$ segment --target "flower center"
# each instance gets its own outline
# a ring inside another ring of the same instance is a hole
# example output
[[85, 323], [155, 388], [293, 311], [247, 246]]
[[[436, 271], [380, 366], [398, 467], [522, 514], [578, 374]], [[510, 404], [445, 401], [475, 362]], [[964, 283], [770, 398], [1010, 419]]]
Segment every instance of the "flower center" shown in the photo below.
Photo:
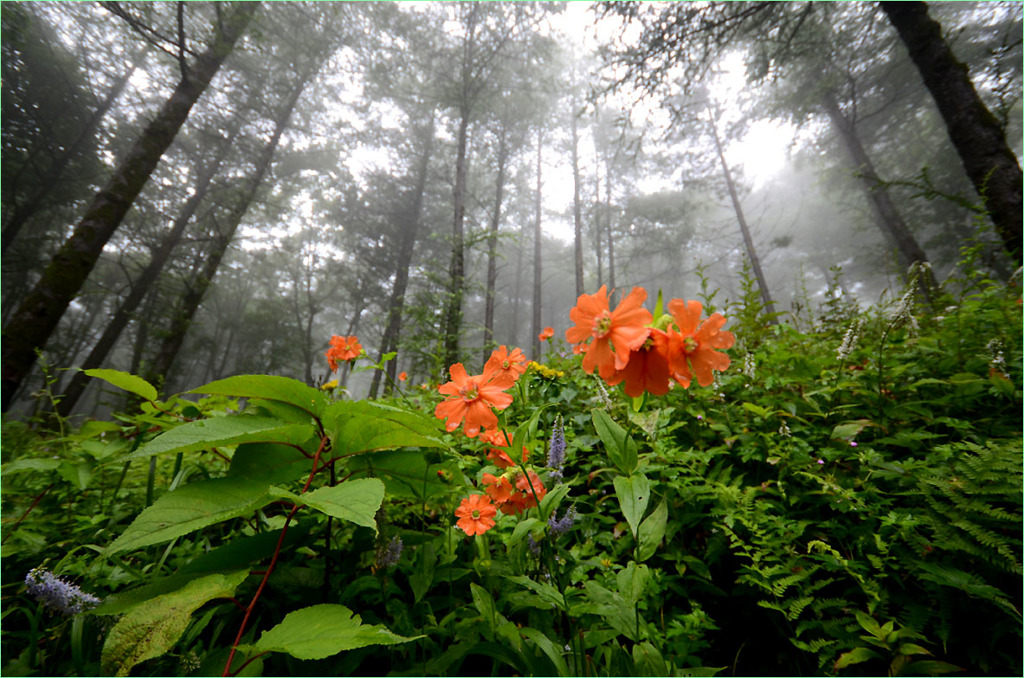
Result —
[[480, 510], [478, 509], [474, 509], [471, 515], [473, 519], [479, 519], [480, 517]]
[[460, 397], [461, 397], [468, 401], [473, 401], [479, 397], [479, 390], [477, 384], [473, 383], [468, 386], [462, 387], [459, 392]]
[[507, 369], [506, 370], [510, 368], [510, 361], [506, 359], [502, 363], [502, 364], [503, 369]]
[[593, 329], [593, 336], [596, 338], [602, 338], [607, 335], [610, 330], [612, 322], [612, 318], [610, 313], [608, 310], [604, 310], [600, 315], [595, 318]]
[[698, 349], [698, 342], [694, 337], [690, 336], [683, 339], [683, 350], [687, 353], [691, 353]]

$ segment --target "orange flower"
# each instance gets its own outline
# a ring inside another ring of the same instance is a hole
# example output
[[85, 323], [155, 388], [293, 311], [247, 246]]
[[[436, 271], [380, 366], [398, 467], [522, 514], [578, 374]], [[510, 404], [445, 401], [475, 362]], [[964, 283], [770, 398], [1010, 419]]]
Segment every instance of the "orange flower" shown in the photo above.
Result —
[[720, 314], [716, 312], [699, 325], [702, 308], [701, 302], [674, 299], [668, 303], [668, 311], [673, 315], [677, 329], [671, 327], [655, 339], [655, 343], [666, 358], [671, 377], [684, 387], [689, 387], [691, 380], [691, 368], [700, 386], [709, 386], [714, 380], [713, 370], [723, 371], [728, 368], [731, 362], [729, 357], [716, 349], [727, 349], [733, 346], [735, 339], [732, 333], [721, 329], [727, 320]]
[[549, 339], [554, 336], [554, 331], [552, 327], [545, 327], [544, 329], [538, 336], [539, 341], [545, 341]]
[[503, 392], [514, 384], [514, 379], [503, 372], [470, 376], [461, 363], [456, 363], [449, 368], [452, 380], [440, 386], [438, 391], [450, 397], [436, 406], [435, 417], [442, 419], [447, 418], [446, 428], [450, 433], [463, 424], [464, 433], [469, 437], [475, 437], [484, 429], [492, 429], [497, 427], [497, 417], [491, 408], [504, 409], [512, 402], [512, 396]]
[[345, 337], [334, 335], [331, 339], [331, 346], [325, 354], [328, 360], [329, 365], [332, 371], [338, 370], [338, 362], [346, 362], [354, 360], [361, 354], [363, 349], [356, 336]]
[[577, 325], [566, 331], [566, 340], [575, 345], [574, 352], [578, 353], [586, 350], [582, 365], [585, 372], [592, 373], [596, 367], [601, 377], [607, 380], [618, 370], [625, 368], [630, 356], [630, 352], [640, 347], [648, 337], [649, 330], [646, 326], [652, 321], [651, 313], [641, 306], [646, 297], [646, 290], [636, 286], [618, 305], [614, 311], [610, 311], [606, 286], [602, 286], [596, 295], [583, 294], [578, 298], [577, 305], [570, 312], [570, 317]]
[[508, 479], [503, 476], [495, 476], [486, 472], [482, 477], [483, 484], [485, 485], [485, 492], [496, 502], [500, 504], [509, 500], [514, 489]]
[[456, 525], [470, 536], [484, 533], [494, 526], [497, 510], [491, 503], [490, 498], [484, 495], [474, 494], [462, 500], [461, 505], [455, 510], [455, 514], [459, 519]]
[[[492, 447], [488, 450], [487, 457], [493, 464], [503, 469], [509, 468], [515, 465], [515, 464], [506, 452], [499, 448], [502, 447], [508, 447], [511, 443], [506, 432], [497, 430], [493, 431], [482, 431], [479, 436], [481, 440], [488, 443], [499, 447]], [[522, 461], [525, 465], [528, 457], [528, 451], [525, 445], [522, 449]]]
[[[538, 499], [543, 500], [547, 491], [534, 471], [530, 470], [529, 477], [520, 473], [517, 477], [515, 483], [517, 491], [512, 493], [508, 500], [499, 504], [499, 509], [507, 515], [517, 514], [536, 506]], [[536, 496], [533, 495], [536, 490]]]
[[493, 351], [484, 367], [483, 374], [486, 375], [497, 372], [501, 372], [510, 375], [513, 381], [517, 380], [527, 369], [526, 359], [520, 348], [515, 348], [510, 354], [505, 346], [503, 345]]
[[398, 380], [403, 382], [407, 380], [408, 376], [406, 372], [405, 371], [398, 373]]
[[647, 339], [641, 347], [631, 352], [628, 362], [624, 369], [616, 371], [606, 382], [610, 385], [615, 385], [625, 381], [624, 392], [631, 397], [638, 397], [646, 391], [653, 395], [665, 395], [669, 389], [669, 366], [665, 355], [657, 346], [655, 337], [664, 333], [659, 330], [651, 330], [651, 337]]

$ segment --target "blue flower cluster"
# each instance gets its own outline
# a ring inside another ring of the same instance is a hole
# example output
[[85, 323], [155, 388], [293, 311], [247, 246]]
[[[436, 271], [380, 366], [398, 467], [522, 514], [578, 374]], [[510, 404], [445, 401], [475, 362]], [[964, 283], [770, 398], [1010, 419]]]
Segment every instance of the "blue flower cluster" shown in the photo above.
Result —
[[550, 476], [554, 482], [560, 482], [562, 479], [562, 469], [565, 459], [566, 444], [562, 417], [559, 415], [553, 424], [550, 441], [547, 459], [547, 466], [552, 469]]
[[101, 602], [99, 598], [84, 592], [76, 585], [68, 583], [58, 578], [52, 573], [41, 568], [35, 568], [28, 573], [25, 580], [29, 593], [42, 603], [46, 607], [65, 615], [72, 616], [92, 608]]
[[375, 554], [375, 569], [381, 569], [393, 566], [397, 564], [400, 558], [403, 548], [403, 543], [400, 537], [396, 535], [387, 542], [378, 547]]
[[575, 505], [568, 508], [561, 519], [556, 519], [554, 512], [549, 519], [548, 523], [551, 536], [556, 536], [565, 533], [574, 525], [577, 515]]

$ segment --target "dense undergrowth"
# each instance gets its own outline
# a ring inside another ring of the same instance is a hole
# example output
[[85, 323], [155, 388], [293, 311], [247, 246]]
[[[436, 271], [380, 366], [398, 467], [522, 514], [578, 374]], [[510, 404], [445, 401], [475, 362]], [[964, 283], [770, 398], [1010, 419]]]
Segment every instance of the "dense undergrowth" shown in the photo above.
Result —
[[[5, 420], [3, 434], [2, 673], [8, 675], [708, 675], [1021, 674], [1021, 537], [1022, 533], [1021, 288], [992, 282], [969, 269], [926, 302], [911, 290], [889, 305], [862, 309], [838, 297], [815, 314], [767, 322], [753, 293], [737, 305], [720, 309], [736, 339], [730, 367], [711, 384], [633, 399], [582, 370], [579, 358], [554, 341], [543, 364], [531, 366], [510, 391], [514, 402], [500, 414], [516, 451], [523, 445], [543, 487], [533, 508], [496, 516], [496, 526], [472, 537], [456, 527], [455, 509], [497, 469], [487, 443], [446, 429], [432, 414], [440, 398], [435, 388], [403, 386], [399, 395], [376, 403], [356, 402], [282, 378], [238, 376], [162, 401], [146, 383], [112, 371], [96, 373], [146, 401], [131, 413], [65, 430]], [[548, 462], [553, 437], [565, 436], [564, 463]], [[70, 615], [55, 608], [78, 595], [87, 611]], [[40, 585], [44, 570], [60, 577]]]

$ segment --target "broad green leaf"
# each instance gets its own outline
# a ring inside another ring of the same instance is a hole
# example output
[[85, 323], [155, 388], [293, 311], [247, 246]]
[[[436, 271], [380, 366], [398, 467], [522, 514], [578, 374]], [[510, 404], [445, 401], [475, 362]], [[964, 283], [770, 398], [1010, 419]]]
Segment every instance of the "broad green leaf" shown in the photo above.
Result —
[[14, 473], [26, 471], [40, 471], [47, 472], [56, 470], [62, 463], [61, 459], [41, 458], [27, 458], [12, 461], [0, 467], [0, 473], [5, 476]]
[[566, 661], [562, 654], [562, 650], [558, 647], [544, 634], [539, 630], [529, 627], [522, 627], [518, 631], [535, 644], [551, 661], [559, 676], [567, 676], [571, 675]]
[[340, 456], [349, 456], [361, 453], [405, 447], [445, 447], [440, 437], [441, 427], [438, 420], [420, 413], [366, 401], [341, 401], [331, 405], [324, 414], [324, 425], [331, 439], [333, 454]]
[[767, 409], [749, 402], [743, 402], [742, 407], [758, 416], [765, 417], [769, 416], [772, 413]]
[[321, 417], [329, 401], [324, 393], [301, 382], [287, 377], [267, 375], [239, 375], [216, 381], [188, 392], [194, 393], [275, 400], [291, 404], [304, 410], [314, 417]]
[[879, 654], [873, 650], [863, 647], [859, 647], [850, 651], [842, 653], [836, 662], [834, 669], [839, 670], [849, 666], [867, 661], [871, 659], [880, 658]]
[[158, 393], [155, 387], [141, 377], [117, 370], [107, 369], [91, 369], [82, 371], [88, 376], [101, 379], [121, 389], [139, 396], [148, 401], [157, 401]]
[[501, 616], [496, 611], [493, 598], [487, 591], [477, 584], [470, 582], [470, 591], [474, 604], [482, 617], [484, 622], [484, 635], [487, 640], [493, 641], [499, 621], [498, 617]]
[[831, 433], [831, 438], [836, 439], [850, 439], [857, 435], [866, 427], [876, 425], [870, 419], [861, 419], [855, 421], [847, 422], [836, 426]]
[[646, 476], [640, 473], [629, 476], [618, 476], [614, 478], [613, 482], [622, 511], [631, 529], [633, 536], [637, 537], [639, 525], [647, 508], [650, 498], [650, 483]]
[[192, 613], [207, 602], [216, 598], [230, 597], [248, 574], [248, 569], [228, 574], [213, 574], [190, 582], [179, 590], [153, 598], [133, 608], [118, 621], [108, 634], [102, 650], [101, 661], [104, 673], [108, 675], [127, 676], [135, 665], [145, 660], [161, 656], [173, 647], [187, 627]]
[[638, 457], [636, 444], [624, 429], [620, 426], [603, 410], [596, 409], [591, 412], [595, 428], [604, 445], [609, 458], [617, 469], [626, 476], [630, 474], [638, 467]]
[[300, 424], [285, 422], [278, 419], [245, 415], [236, 415], [199, 420], [181, 425], [165, 432], [126, 457], [126, 459], [144, 458], [159, 454], [180, 453], [203, 450], [214, 447], [254, 442], [281, 443], [302, 445], [315, 433], [312, 424]]
[[635, 670], [633, 675], [642, 676], [666, 676], [670, 675], [668, 668], [663, 656], [653, 644], [648, 641], [644, 641], [633, 646], [633, 658]]
[[548, 517], [555, 511], [556, 511], [570, 488], [568, 484], [562, 483], [554, 487], [551, 491], [547, 493], [541, 501], [539, 507], [541, 516]]
[[453, 485], [446, 482], [437, 473], [442, 470], [448, 478], [461, 478], [461, 472], [457, 461], [453, 459], [434, 464], [430, 464], [423, 451], [417, 449], [382, 450], [374, 453], [350, 457], [347, 462], [348, 469], [354, 474], [363, 474], [379, 478], [384, 481], [389, 496], [413, 498], [421, 502], [426, 498], [452, 491]]
[[186, 485], [164, 495], [143, 511], [105, 551], [107, 555], [136, 549], [170, 540], [225, 520], [248, 514], [264, 506], [273, 500], [267, 484], [242, 478], [220, 478], [200, 481]]
[[547, 603], [555, 606], [559, 609], [566, 610], [565, 601], [561, 593], [553, 585], [536, 582], [528, 577], [520, 575], [506, 575], [505, 578], [535, 592]]
[[536, 529], [544, 528], [545, 523], [535, 518], [526, 518], [519, 521], [516, 525], [512, 534], [507, 543], [510, 548], [524, 539], [528, 533], [532, 532]]
[[855, 616], [858, 622], [863, 629], [872, 635], [878, 638], [883, 638], [885, 635], [876, 620], [869, 615], [859, 610], [855, 612]]
[[617, 573], [616, 578], [620, 596], [629, 603], [636, 603], [643, 595], [644, 590], [650, 578], [650, 569], [645, 564], [638, 565], [630, 560], [625, 567]]
[[256, 652], [283, 652], [302, 660], [324, 659], [343, 651], [373, 645], [389, 645], [407, 642], [423, 636], [405, 637], [393, 633], [381, 625], [362, 625], [360, 617], [344, 606], [331, 604], [318, 604], [289, 613], [279, 624], [264, 632], [252, 648]]
[[331, 487], [325, 487], [300, 495], [274, 488], [271, 492], [277, 496], [287, 498], [320, 511], [328, 515], [355, 523], [377, 531], [375, 516], [383, 501], [385, 490], [383, 482], [375, 478], [363, 478], [347, 481]]
[[299, 450], [291, 446], [269, 443], [245, 443], [239, 445], [232, 456], [231, 462], [227, 475], [231, 477], [241, 477], [264, 482], [268, 485], [275, 484], [285, 484], [300, 478], [308, 477], [312, 466], [312, 461], [304, 456]]
[[652, 556], [663, 539], [666, 529], [668, 513], [666, 500], [662, 500], [651, 514], [640, 524], [638, 536], [638, 540], [640, 545], [638, 558], [641, 562]]

